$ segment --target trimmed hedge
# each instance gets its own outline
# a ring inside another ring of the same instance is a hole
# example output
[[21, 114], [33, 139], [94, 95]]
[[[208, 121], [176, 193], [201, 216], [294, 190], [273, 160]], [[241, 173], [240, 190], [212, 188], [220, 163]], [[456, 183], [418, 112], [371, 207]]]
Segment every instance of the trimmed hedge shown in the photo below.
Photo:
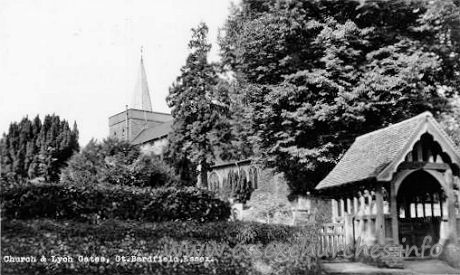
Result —
[[[277, 237], [280, 245], [295, 244], [298, 233], [304, 233], [305, 228], [240, 222], [212, 222], [208, 223], [184, 222], [145, 223], [133, 221], [108, 220], [96, 225], [72, 221], [40, 220], [7, 220], [2, 223], [2, 255], [49, 257], [53, 255], [77, 257], [77, 255], [102, 256], [112, 259], [110, 263], [84, 263], [80, 262], [55, 264], [51, 263], [3, 263], [2, 270], [4, 274], [260, 274], [259, 265], [268, 266], [271, 271], [263, 274], [320, 274], [316, 259], [305, 257], [268, 257], [248, 254], [247, 250], [240, 250], [235, 254], [232, 248], [239, 247], [238, 236], [244, 235], [248, 228], [257, 233], [255, 238], [242, 238], [243, 244], [273, 243]], [[225, 248], [221, 254], [204, 254], [213, 258], [214, 262], [189, 264], [183, 263], [131, 263], [123, 264], [112, 261], [116, 255], [134, 255], [139, 256], [158, 255], [167, 255], [165, 248], [177, 245], [219, 245]], [[303, 238], [312, 236], [302, 234]]]
[[2, 191], [1, 196], [3, 217], [19, 219], [42, 218], [67, 219], [96, 222], [100, 220], [109, 219], [148, 221], [156, 221], [193, 220], [201, 222], [227, 220], [230, 215], [230, 208], [229, 204], [218, 199], [210, 192], [192, 187], [178, 189], [173, 187], [152, 189], [121, 186], [80, 186], [57, 184], [51, 184], [14, 186]]

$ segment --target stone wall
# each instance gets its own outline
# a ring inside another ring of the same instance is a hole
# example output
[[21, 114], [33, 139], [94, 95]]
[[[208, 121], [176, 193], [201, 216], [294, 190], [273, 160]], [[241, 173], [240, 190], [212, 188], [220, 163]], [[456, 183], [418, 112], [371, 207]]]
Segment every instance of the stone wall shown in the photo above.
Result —
[[303, 224], [314, 221], [319, 214], [323, 220], [330, 218], [331, 209], [329, 203], [319, 198], [315, 198], [311, 196], [300, 197], [293, 201], [289, 201], [288, 198], [290, 191], [283, 174], [277, 173], [272, 169], [265, 169], [249, 160], [224, 164], [213, 167], [208, 174], [208, 188], [213, 191], [219, 194], [222, 199], [229, 199], [232, 203], [232, 199], [224, 186], [224, 180], [231, 170], [235, 171], [239, 169], [243, 169], [249, 177], [251, 168], [257, 171], [256, 189], [252, 192], [249, 202], [248, 200], [245, 205], [238, 205], [234, 207], [237, 213], [238, 219], [268, 223], [297, 224]]

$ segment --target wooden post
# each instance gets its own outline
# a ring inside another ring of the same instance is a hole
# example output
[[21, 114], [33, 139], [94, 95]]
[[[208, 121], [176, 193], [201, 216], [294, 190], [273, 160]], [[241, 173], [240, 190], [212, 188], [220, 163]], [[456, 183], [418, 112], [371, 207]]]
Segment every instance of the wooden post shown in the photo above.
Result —
[[367, 194], [368, 200], [368, 204], [367, 223], [367, 236], [368, 238], [367, 243], [370, 244], [374, 244], [376, 240], [375, 230], [375, 226], [373, 218], [373, 206], [374, 204], [372, 191], [369, 190]]
[[426, 201], [425, 197], [422, 198], [423, 212], [423, 216], [425, 219], [426, 215], [426, 208], [425, 210], [426, 206]]
[[331, 199], [332, 209], [332, 219], [334, 223], [338, 215], [338, 211], [337, 202], [335, 199]]
[[384, 245], [385, 241], [385, 225], [384, 221], [383, 204], [383, 197], [382, 188], [378, 187], [375, 192], [376, 198], [376, 232], [378, 244], [383, 245]]
[[365, 192], [362, 192], [361, 194], [360, 192], [359, 201], [359, 205], [360, 213], [361, 215], [365, 215], [366, 214], [365, 211], [365, 195], [363, 194]]
[[347, 245], [351, 245], [354, 243], [353, 236], [353, 216], [350, 214], [346, 214], [344, 217], [345, 238], [345, 244]]
[[354, 214], [357, 214], [359, 210], [359, 206], [358, 199], [357, 197], [353, 197], [353, 206]]
[[438, 192], [439, 202], [440, 214], [442, 220], [443, 215], [444, 217], [443, 208], [443, 197], [441, 191], [439, 194]]
[[395, 188], [396, 188], [394, 181], [393, 181], [390, 186], [390, 213], [392, 221], [392, 235], [394, 244], [399, 244], [399, 234], [398, 227], [399, 227], [398, 223], [397, 196]]
[[355, 214], [354, 213], [354, 210], [353, 203], [351, 198], [347, 198], [346, 200], [347, 208], [347, 213], [351, 215]]
[[435, 217], [434, 210], [434, 198], [432, 193], [430, 193], [430, 197], [431, 203], [430, 201], [431, 207], [431, 217]]
[[448, 204], [448, 216], [449, 234], [449, 238], [452, 243], [457, 243], [458, 239], [456, 224], [456, 219], [457, 219], [455, 211], [455, 203], [453, 194], [450, 194], [447, 202]]
[[345, 217], [345, 201], [344, 199], [340, 199], [339, 201], [340, 205], [340, 215], [341, 217]]
[[368, 204], [368, 213], [365, 213], [370, 216], [371, 214], [372, 216], [372, 207], [373, 203], [371, 191], [369, 191], [367, 192]]
[[448, 225], [449, 237], [448, 235], [449, 240], [453, 243], [457, 243], [457, 238], [456, 219], [457, 219], [456, 215], [455, 202], [456, 198], [454, 194], [454, 179], [451, 171], [450, 173], [447, 173], [446, 177], [446, 181], [449, 191], [448, 189], [446, 193], [447, 207]]

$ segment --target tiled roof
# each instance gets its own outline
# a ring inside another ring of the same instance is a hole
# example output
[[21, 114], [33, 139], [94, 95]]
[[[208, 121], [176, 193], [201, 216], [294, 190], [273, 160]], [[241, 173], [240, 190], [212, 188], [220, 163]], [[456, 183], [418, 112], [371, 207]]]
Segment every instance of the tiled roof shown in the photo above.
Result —
[[425, 112], [414, 117], [364, 135], [357, 137], [351, 146], [331, 172], [317, 185], [316, 189], [321, 189], [339, 186], [345, 184], [362, 181], [375, 178], [390, 164], [397, 158], [399, 154], [412, 139], [414, 135], [418, 134], [425, 121], [431, 120], [435, 122], [430, 112]]
[[138, 145], [136, 144], [141, 144], [154, 140], [164, 137], [168, 135], [172, 128], [173, 120], [164, 123], [155, 127], [143, 129], [132, 141], [133, 144]]

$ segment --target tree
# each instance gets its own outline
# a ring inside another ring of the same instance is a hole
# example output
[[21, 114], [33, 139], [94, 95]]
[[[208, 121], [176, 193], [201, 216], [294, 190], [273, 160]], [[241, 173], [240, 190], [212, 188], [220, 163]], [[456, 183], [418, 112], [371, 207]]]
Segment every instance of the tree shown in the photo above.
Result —
[[80, 153], [76, 154], [68, 161], [68, 166], [62, 172], [60, 181], [62, 183], [76, 185], [95, 185], [101, 183], [107, 183], [117, 185], [132, 185], [142, 187], [155, 187], [176, 185], [177, 180], [172, 171], [166, 164], [159, 160], [153, 155], [145, 155], [141, 153], [139, 147], [131, 144], [123, 140], [109, 138], [99, 142], [92, 140], [82, 149]]
[[67, 121], [61, 120], [59, 116], [53, 114], [44, 116], [43, 124], [38, 115], [32, 121], [25, 117], [19, 123], [15, 122], [11, 123], [9, 128], [8, 133], [4, 134], [0, 142], [2, 173], [2, 177], [6, 177], [14, 181], [21, 181], [41, 177], [48, 181], [56, 181], [59, 177], [60, 170], [66, 165], [66, 161], [79, 149], [78, 138], [78, 131], [76, 122], [71, 130]]
[[225, 128], [221, 125], [226, 122], [223, 118], [228, 108], [226, 94], [217, 88], [219, 81], [215, 66], [206, 60], [211, 47], [207, 40], [208, 27], [202, 22], [198, 27], [192, 30], [192, 38], [188, 45], [191, 52], [187, 58], [186, 63], [181, 69], [181, 73], [170, 89], [167, 101], [172, 110], [173, 121], [172, 132], [169, 137], [169, 142], [167, 158], [172, 162], [176, 170], [181, 176], [182, 180], [190, 182], [194, 180], [193, 168], [199, 166], [201, 171], [200, 177], [202, 187], [207, 187], [207, 171], [216, 158], [215, 146], [223, 138], [219, 129]]
[[271, 1], [243, 0], [239, 7], [234, 9], [226, 24], [221, 42], [223, 66], [234, 73], [238, 82], [245, 86], [241, 91], [251, 113], [251, 137], [260, 148], [258, 152], [268, 166], [284, 173], [293, 194], [303, 194], [314, 189], [316, 185], [333, 167], [344, 152], [357, 136], [405, 119], [427, 110], [432, 111], [437, 117], [450, 110], [449, 100], [458, 92], [460, 71], [458, 55], [458, 30], [454, 26], [460, 19], [459, 1]]

